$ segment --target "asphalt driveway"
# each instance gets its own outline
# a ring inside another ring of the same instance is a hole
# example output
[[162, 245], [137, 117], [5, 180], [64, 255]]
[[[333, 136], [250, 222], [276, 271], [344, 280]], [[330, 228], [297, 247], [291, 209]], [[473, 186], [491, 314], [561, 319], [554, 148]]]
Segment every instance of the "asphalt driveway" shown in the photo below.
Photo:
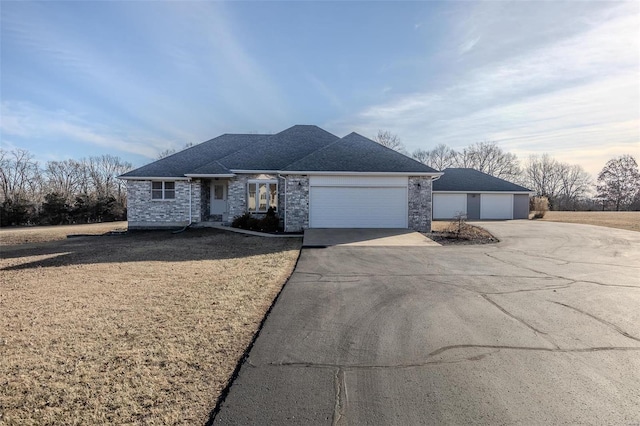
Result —
[[216, 424], [476, 424], [640, 424], [640, 233], [583, 225], [522, 221], [482, 223], [502, 241], [498, 244], [475, 246], [415, 247], [374, 247], [338, 246], [321, 249], [303, 249], [297, 268], [281, 295], [215, 419]]

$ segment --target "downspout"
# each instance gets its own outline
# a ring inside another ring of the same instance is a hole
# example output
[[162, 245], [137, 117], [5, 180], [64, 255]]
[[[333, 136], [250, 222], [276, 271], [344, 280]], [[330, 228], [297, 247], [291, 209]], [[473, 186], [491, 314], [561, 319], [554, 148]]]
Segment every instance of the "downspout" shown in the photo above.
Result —
[[284, 206], [283, 217], [284, 229], [286, 233], [287, 225], [287, 183], [286, 176], [282, 176], [281, 174], [278, 174], [278, 177], [284, 180]]

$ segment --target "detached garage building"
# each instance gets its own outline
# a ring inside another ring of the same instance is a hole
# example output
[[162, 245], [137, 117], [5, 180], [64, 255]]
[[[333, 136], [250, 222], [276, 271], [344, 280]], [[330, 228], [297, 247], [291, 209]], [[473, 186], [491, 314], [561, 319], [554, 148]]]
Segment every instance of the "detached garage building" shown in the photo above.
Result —
[[465, 168], [448, 168], [443, 171], [444, 175], [437, 180], [433, 182], [433, 220], [440, 220], [452, 219], [459, 215], [466, 215], [467, 219], [472, 220], [527, 219], [529, 214], [529, 201], [532, 191], [524, 187], [473, 169]]

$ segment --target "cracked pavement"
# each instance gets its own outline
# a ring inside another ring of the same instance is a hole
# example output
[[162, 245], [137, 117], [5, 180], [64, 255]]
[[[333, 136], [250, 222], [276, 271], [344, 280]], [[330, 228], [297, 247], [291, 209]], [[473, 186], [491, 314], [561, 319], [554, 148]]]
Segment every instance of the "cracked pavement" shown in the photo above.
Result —
[[640, 424], [640, 233], [585, 225], [527, 221], [481, 223], [502, 241], [494, 245], [427, 247], [331, 247], [324, 249], [303, 249], [297, 268], [282, 292], [214, 420], [215, 424], [372, 424]]

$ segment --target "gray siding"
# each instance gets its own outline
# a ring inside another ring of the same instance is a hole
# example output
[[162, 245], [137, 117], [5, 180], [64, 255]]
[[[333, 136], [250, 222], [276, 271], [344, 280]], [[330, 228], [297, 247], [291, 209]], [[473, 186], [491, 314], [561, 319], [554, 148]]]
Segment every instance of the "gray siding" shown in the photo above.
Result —
[[480, 203], [481, 195], [476, 193], [471, 194], [467, 194], [467, 220], [480, 220]]
[[525, 194], [514, 194], [513, 219], [528, 219], [529, 215], [529, 195]]

